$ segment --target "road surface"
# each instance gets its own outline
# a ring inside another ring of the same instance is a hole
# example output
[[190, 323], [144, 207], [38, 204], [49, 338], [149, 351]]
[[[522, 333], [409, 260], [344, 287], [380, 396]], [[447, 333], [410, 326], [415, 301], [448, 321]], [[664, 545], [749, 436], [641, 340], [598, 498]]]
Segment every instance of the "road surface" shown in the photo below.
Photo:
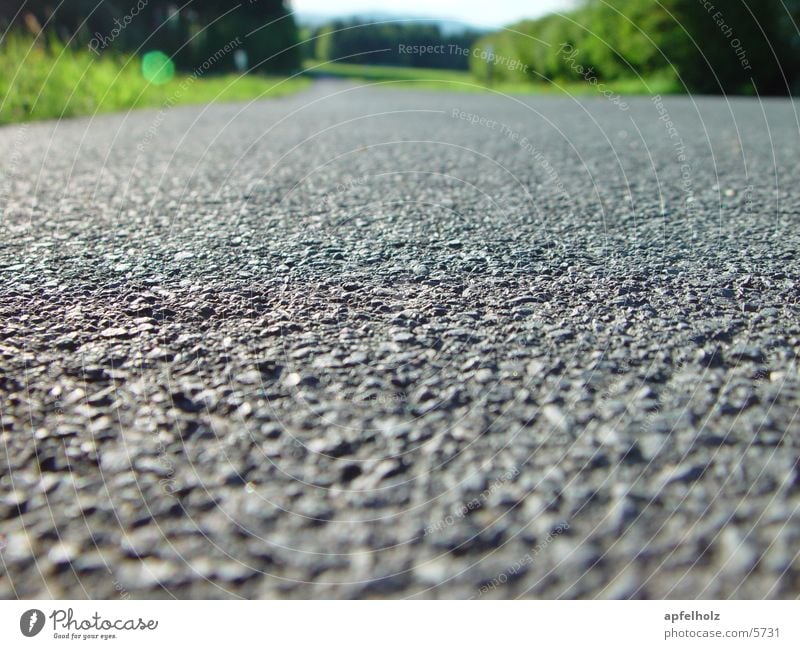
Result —
[[793, 102], [773, 99], [631, 98], [619, 106], [598, 95], [575, 99], [438, 92], [321, 82], [305, 93], [277, 100], [106, 116], [2, 128], [2, 238], [0, 242], [0, 597], [409, 598], [625, 598], [796, 597], [800, 592], [800, 387], [798, 117]]

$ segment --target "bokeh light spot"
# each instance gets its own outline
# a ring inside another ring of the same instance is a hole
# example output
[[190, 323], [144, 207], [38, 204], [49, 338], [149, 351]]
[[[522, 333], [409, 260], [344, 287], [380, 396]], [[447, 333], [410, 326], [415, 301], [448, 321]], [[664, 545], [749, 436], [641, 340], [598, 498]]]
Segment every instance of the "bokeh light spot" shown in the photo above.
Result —
[[150, 51], [145, 54], [142, 59], [142, 74], [147, 81], [155, 85], [161, 85], [168, 82], [174, 77], [175, 71], [175, 66], [172, 60], [164, 53], [160, 51]]

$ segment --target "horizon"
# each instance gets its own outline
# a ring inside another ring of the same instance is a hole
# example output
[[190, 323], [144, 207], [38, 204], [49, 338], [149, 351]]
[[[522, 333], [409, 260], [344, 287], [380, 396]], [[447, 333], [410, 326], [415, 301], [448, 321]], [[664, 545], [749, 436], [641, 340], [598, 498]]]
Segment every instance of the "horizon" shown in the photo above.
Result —
[[383, 15], [434, 21], [460, 23], [467, 27], [475, 27], [485, 29], [497, 29], [524, 19], [534, 19], [550, 13], [568, 10], [576, 5], [576, 0], [537, 0], [533, 2], [522, 0], [509, 0], [499, 7], [487, 3], [474, 1], [460, 2], [456, 0], [408, 0], [404, 2], [397, 0], [385, 0], [379, 4], [365, 0], [341, 0], [336, 11], [330, 11], [331, 4], [322, 0], [292, 0], [288, 4], [290, 9], [299, 18], [319, 22], [346, 17]]

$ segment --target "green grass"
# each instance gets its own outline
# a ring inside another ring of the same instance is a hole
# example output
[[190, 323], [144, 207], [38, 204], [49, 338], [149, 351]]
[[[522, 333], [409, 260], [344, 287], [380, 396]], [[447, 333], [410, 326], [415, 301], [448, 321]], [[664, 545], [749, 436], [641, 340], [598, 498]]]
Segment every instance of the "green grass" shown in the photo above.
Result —
[[[599, 94], [595, 87], [587, 82], [548, 82], [534, 83], [518, 82], [512, 83], [502, 82], [488, 86], [467, 71], [447, 70], [387, 66], [376, 66], [330, 62], [321, 63], [308, 60], [305, 65], [307, 74], [314, 77], [323, 76], [352, 79], [365, 82], [386, 84], [386, 87], [415, 88], [461, 92], [486, 92], [493, 91], [508, 94], [536, 94], [549, 95], [556, 94], [583, 95], [590, 96]], [[634, 78], [614, 81], [607, 84], [612, 93], [623, 95], [675, 94], [680, 90], [671, 79], [663, 77], [654, 77], [642, 80]]]
[[67, 117], [158, 106], [246, 100], [261, 97], [285, 95], [306, 87], [310, 81], [305, 78], [276, 78], [257, 75], [201, 75], [194, 78], [190, 75], [178, 75], [165, 84], [157, 86], [148, 83], [141, 74], [141, 60], [137, 57], [129, 57], [116, 53], [104, 52], [99, 56], [87, 50], [70, 49], [54, 40], [38, 41], [16, 35], [9, 35], [0, 44], [0, 124], [41, 119]]
[[313, 61], [308, 61], [305, 65], [307, 72], [314, 76], [321, 75], [348, 78], [355, 78], [371, 81], [421, 81], [475, 83], [473, 76], [468, 72], [462, 71], [388, 66], [379, 66], [328, 62], [320, 63]]

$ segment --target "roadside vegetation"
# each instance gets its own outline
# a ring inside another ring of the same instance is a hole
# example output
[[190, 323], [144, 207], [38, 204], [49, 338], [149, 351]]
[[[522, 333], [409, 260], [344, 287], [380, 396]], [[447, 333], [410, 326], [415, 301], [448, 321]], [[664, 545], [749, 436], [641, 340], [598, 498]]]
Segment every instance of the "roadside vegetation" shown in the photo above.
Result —
[[218, 75], [179, 72], [160, 86], [148, 81], [142, 73], [141, 57], [110, 51], [97, 56], [88, 50], [68, 48], [53, 37], [36, 39], [13, 34], [4, 38], [0, 52], [0, 124], [34, 120], [67, 117], [148, 107], [158, 107], [168, 102], [172, 105], [247, 100], [259, 97], [276, 97], [294, 92], [308, 85], [309, 80], [301, 77], [226, 74]]
[[63, 3], [46, 0], [14, 0], [0, 3], [0, 123], [75, 116], [145, 107], [240, 100], [287, 94], [305, 86], [309, 81], [293, 76], [301, 70], [297, 27], [283, 0], [259, 0], [230, 7], [216, 0], [193, 0], [187, 3], [175, 3], [171, 0], [69, 0]]
[[566, 82], [598, 80], [617, 88], [619, 82], [642, 79], [672, 86], [675, 91], [712, 94], [779, 95], [800, 91], [800, 38], [797, 27], [800, 20], [800, 0], [740, 0], [734, 3], [718, 0], [585, 0], [576, 9], [560, 14], [550, 14], [539, 19], [522, 21], [477, 40], [470, 55], [470, 70], [480, 79], [492, 78], [498, 82], [523, 82], [538, 84], [544, 79]]
[[724, 2], [720, 0], [581, 0], [571, 11], [520, 22], [492, 33], [426, 21], [341, 20], [300, 30], [283, 0], [258, 0], [222, 12], [217, 0], [192, 0], [191, 6], [180, 10], [169, 0], [141, 1], [134, 10], [123, 0], [73, 0], [53, 6], [45, 0], [26, 0], [25, 11], [17, 11], [13, 2], [0, 8], [0, 124], [160, 106], [273, 97], [295, 92], [319, 77], [345, 78], [395, 87], [450, 91], [588, 95], [613, 97], [620, 102], [623, 95], [686, 93], [764, 95], [797, 94], [800, 90], [800, 0]]
[[[348, 63], [411, 68], [438, 68], [446, 71], [441, 79], [454, 80], [448, 73], [453, 70], [470, 71], [475, 83], [532, 92], [560, 92], [563, 87], [574, 93], [595, 92], [597, 85], [616, 93], [682, 93], [786, 95], [800, 93], [800, 0], [614, 0], [579, 0], [570, 11], [519, 22], [487, 34], [466, 30], [446, 32], [436, 26], [362, 21], [334, 21], [310, 32], [303, 57], [323, 61], [346, 59]], [[361, 73], [362, 78], [392, 77], [383, 67], [378, 73]], [[427, 73], [418, 72], [421, 85], [433, 84]], [[397, 71], [394, 78], [405, 78], [408, 73]]]

